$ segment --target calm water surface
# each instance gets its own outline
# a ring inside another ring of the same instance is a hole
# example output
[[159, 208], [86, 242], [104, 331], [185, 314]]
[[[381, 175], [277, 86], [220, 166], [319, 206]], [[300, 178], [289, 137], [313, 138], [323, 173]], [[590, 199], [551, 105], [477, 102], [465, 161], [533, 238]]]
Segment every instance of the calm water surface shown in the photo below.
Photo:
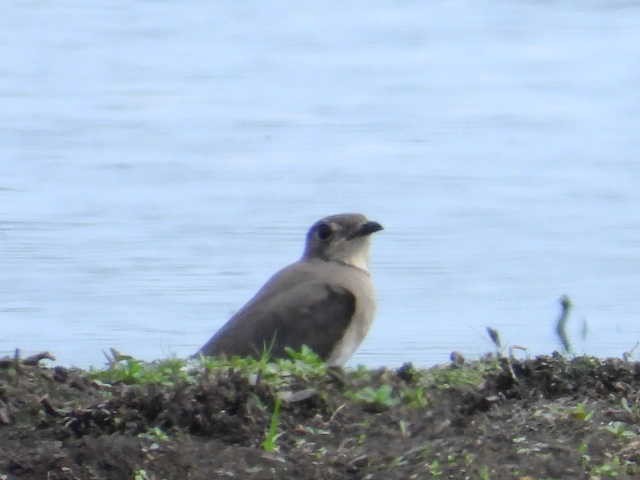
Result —
[[534, 355], [558, 348], [553, 329], [560, 294], [569, 294], [576, 305], [569, 324], [578, 352], [618, 356], [640, 340], [640, 217], [638, 213], [640, 170], [640, 2], [409, 1], [343, 2], [202, 2], [169, 0], [161, 2], [8, 2], [0, 19], [0, 356], [21, 347], [24, 353], [51, 349], [62, 363], [84, 366], [102, 364], [102, 350], [112, 347], [145, 359], [193, 353], [275, 270], [299, 257], [306, 228], [319, 217], [343, 211], [361, 211], [387, 227], [375, 238], [371, 266], [380, 299], [375, 326], [351, 364], [396, 365], [406, 361], [427, 365], [446, 361], [452, 349], [473, 356], [492, 349], [484, 331], [487, 324], [499, 329], [505, 343], [523, 345]]

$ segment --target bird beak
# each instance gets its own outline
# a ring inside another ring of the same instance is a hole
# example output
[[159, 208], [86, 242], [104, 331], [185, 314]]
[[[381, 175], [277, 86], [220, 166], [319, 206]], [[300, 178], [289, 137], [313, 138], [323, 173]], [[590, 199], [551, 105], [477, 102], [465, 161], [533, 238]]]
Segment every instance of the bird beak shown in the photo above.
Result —
[[377, 222], [373, 221], [369, 221], [360, 226], [360, 228], [351, 235], [350, 239], [369, 235], [378, 231], [383, 230], [383, 227]]

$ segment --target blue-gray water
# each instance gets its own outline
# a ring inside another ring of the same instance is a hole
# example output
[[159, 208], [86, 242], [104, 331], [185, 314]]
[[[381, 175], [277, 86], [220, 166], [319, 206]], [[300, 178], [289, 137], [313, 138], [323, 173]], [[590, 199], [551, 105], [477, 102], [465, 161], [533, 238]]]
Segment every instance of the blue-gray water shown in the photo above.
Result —
[[[619, 356], [640, 340], [640, 188], [640, 2], [591, 1], [528, 2], [522, 1], [213, 2], [178, 1], [62, 2], [8, 2], [0, 21], [0, 356], [20, 346], [24, 354], [50, 349], [63, 364], [101, 365], [102, 350], [112, 347], [145, 359], [193, 353], [278, 268], [299, 257], [306, 228], [320, 216], [346, 211], [361, 211], [387, 227], [374, 240], [371, 265], [380, 304], [373, 330], [351, 363], [396, 365], [407, 360], [422, 365], [444, 362], [453, 349], [472, 356], [493, 349], [484, 330], [488, 324], [500, 330], [504, 343], [526, 346], [532, 355], [559, 348], [553, 332], [560, 294], [569, 294], [576, 305], [568, 326], [579, 352]], [[585, 341], [580, 339], [583, 322], [589, 327]]]

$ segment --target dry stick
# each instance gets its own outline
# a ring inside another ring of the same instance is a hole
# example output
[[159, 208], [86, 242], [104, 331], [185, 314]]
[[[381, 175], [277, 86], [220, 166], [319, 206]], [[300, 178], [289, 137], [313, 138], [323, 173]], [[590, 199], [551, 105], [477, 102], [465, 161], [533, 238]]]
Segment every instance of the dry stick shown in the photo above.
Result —
[[516, 375], [512, 364], [511, 357], [506, 357], [507, 366], [508, 366], [509, 373], [515, 383], [518, 383], [519, 381]]
[[43, 409], [48, 415], [56, 417], [60, 417], [63, 416], [61, 412], [54, 408], [50, 401], [47, 394], [40, 399], [40, 403], [43, 408]]
[[18, 348], [16, 348], [14, 353], [13, 364], [14, 362], [14, 366], [17, 370], [19, 368], [20, 358], [20, 349]]
[[640, 341], [638, 341], [630, 350], [623, 353], [623, 359], [628, 362], [631, 361], [632, 358], [635, 351], [640, 345]]
[[505, 357], [501, 354], [503, 349], [498, 330], [491, 327], [486, 327], [486, 330], [490, 338], [496, 347], [496, 354], [498, 359], [505, 358], [508, 370], [509, 373], [514, 382], [518, 383], [518, 379], [513, 368], [511, 359], [511, 355]]
[[514, 354], [515, 350], [527, 351], [527, 348], [519, 345], [513, 345], [509, 347], [509, 355], [507, 358], [507, 363], [510, 375], [517, 384], [519, 381], [517, 377], [513, 368], [513, 360], [515, 359], [517, 360]]
[[45, 359], [51, 360], [55, 360], [55, 357], [49, 352], [42, 352], [35, 354], [28, 357], [22, 361], [22, 365], [36, 366], [41, 361]]
[[518, 345], [513, 345], [509, 346], [509, 357], [512, 359], [516, 359], [514, 352], [515, 350], [519, 350], [525, 352], [525, 354], [526, 354], [528, 350], [526, 347]]
[[491, 327], [486, 327], [486, 330], [490, 338], [496, 347], [497, 356], [500, 357], [502, 356], [502, 346], [499, 333], [498, 330]]
[[0, 359], [0, 368], [6, 368], [13, 367], [17, 370], [21, 370], [21, 366], [27, 365], [28, 366], [36, 366], [42, 360], [47, 359], [51, 360], [55, 360], [55, 357], [49, 352], [42, 352], [32, 355], [28, 357], [23, 360], [20, 359], [20, 352], [17, 348], [13, 357], [7, 357]]
[[22, 369], [20, 363], [20, 351], [17, 347], [15, 350], [14, 357], [14, 368], [16, 373], [15, 378], [15, 383], [16, 387], [18, 385], [20, 376], [22, 372]]
[[19, 349], [17, 349], [13, 357], [7, 357], [0, 359], [0, 368], [4, 368], [13, 367], [19, 370], [23, 365], [31, 366], [35, 366], [42, 360], [47, 359], [51, 360], [55, 360], [55, 357], [49, 352], [42, 352], [32, 355], [28, 357], [23, 360], [20, 359]]
[[346, 404], [341, 404], [340, 406], [336, 408], [336, 409], [332, 414], [328, 422], [329, 423], [330, 423], [334, 420], [337, 415], [342, 409], [346, 407]]
[[0, 399], [0, 425], [8, 425], [11, 423], [11, 419], [9, 415], [6, 407], [4, 403]]

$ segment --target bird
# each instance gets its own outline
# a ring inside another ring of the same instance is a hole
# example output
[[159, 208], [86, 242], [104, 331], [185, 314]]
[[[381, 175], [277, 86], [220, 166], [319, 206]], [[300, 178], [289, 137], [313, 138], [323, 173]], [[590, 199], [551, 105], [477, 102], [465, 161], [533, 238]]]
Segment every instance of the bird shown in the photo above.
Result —
[[376, 309], [375, 294], [368, 267], [371, 234], [384, 229], [381, 224], [357, 213], [344, 213], [325, 217], [317, 221], [309, 228], [302, 257], [274, 274], [244, 306], [236, 313], [200, 348], [196, 355], [260, 357], [266, 350], [272, 358], [286, 358], [288, 347], [298, 352], [305, 344], [331, 367], [342, 367], [358, 348], [370, 329]]

